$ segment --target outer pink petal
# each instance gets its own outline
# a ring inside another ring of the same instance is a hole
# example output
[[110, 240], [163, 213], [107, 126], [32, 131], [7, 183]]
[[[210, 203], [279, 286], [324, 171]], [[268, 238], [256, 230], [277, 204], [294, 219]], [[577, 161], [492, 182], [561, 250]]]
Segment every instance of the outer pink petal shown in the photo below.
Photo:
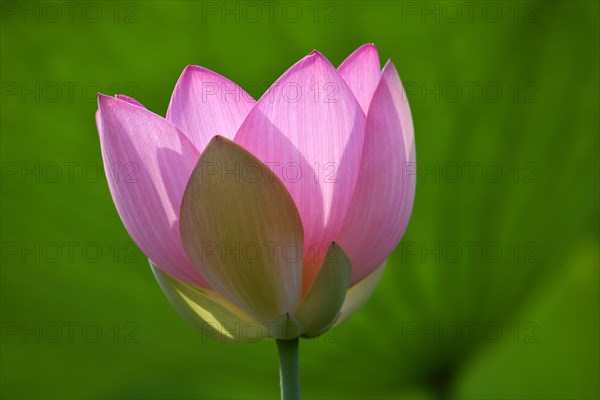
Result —
[[414, 133], [410, 109], [399, 76], [393, 64], [389, 61], [384, 68], [381, 80], [374, 94], [367, 118], [362, 164], [351, 207], [347, 215], [338, 243], [346, 249], [352, 263], [353, 271], [351, 285], [360, 281], [381, 265], [398, 244], [407, 226], [411, 213], [415, 190], [414, 163], [415, 159]]
[[367, 113], [371, 99], [381, 77], [381, 70], [378, 52], [374, 44], [365, 44], [357, 49], [342, 62], [338, 69], [340, 73], [346, 81], [356, 97], [364, 112]]
[[304, 244], [305, 254], [303, 288], [305, 293], [312, 281], [329, 244], [339, 233], [352, 196], [358, 173], [364, 133], [364, 114], [347, 84], [326, 58], [317, 51], [313, 51], [285, 72], [255, 105], [238, 131], [235, 140], [267, 165], [283, 182], [295, 201], [301, 216], [304, 230]]
[[100, 139], [105, 170], [112, 197], [121, 218], [130, 235], [147, 257], [170, 274], [185, 282], [200, 286], [207, 287], [206, 283], [187, 258], [181, 243], [178, 224], [180, 205], [187, 182], [199, 157], [199, 152], [187, 138], [171, 124], [161, 117], [127, 101], [101, 94], [98, 99], [99, 109], [97, 116]]
[[256, 101], [240, 87], [226, 78], [214, 72], [199, 66], [187, 66], [179, 79], [172, 95], [166, 118], [187, 135], [201, 152], [213, 136], [220, 135], [232, 140], [241, 124]]

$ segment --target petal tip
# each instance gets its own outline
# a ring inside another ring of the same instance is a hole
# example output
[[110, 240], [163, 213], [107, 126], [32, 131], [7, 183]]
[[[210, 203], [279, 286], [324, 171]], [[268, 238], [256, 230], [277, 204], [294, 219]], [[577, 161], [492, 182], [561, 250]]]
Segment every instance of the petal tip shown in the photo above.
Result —
[[340, 64], [339, 68], [342, 69], [352, 63], [355, 59], [364, 57], [370, 53], [371, 57], [375, 58], [379, 61], [379, 56], [378, 49], [374, 43], [367, 43], [362, 45], [357, 48]]
[[181, 75], [181, 77], [183, 77], [194, 74], [207, 74], [219, 76], [220, 75], [210, 69], [202, 66], [197, 65], [189, 64], [184, 69]]
[[98, 97], [97, 99], [99, 108], [108, 107], [118, 101], [117, 97], [110, 96], [102, 93], [98, 93]]
[[232, 141], [225, 137], [221, 135], [214, 135], [211, 139], [207, 147], [211, 145], [221, 145]]
[[385, 64], [382, 70], [382, 73], [389, 69], [396, 71], [395, 65], [391, 59], [388, 59]]
[[206, 71], [206, 69], [196, 65], [190, 64], [185, 67], [181, 73], [174, 90], [176, 91], [183, 83], [194, 76], [194, 74], [199, 73]]
[[329, 60], [319, 51], [315, 49], [303, 59], [312, 62], [323, 62], [329, 64], [331, 64]]
[[116, 94], [115, 97], [117, 100], [126, 102], [132, 105], [146, 109], [145, 108], [138, 100], [137, 100], [132, 97], [122, 94]]
[[192, 73], [199, 70], [201, 71], [205, 69], [204, 68], [200, 66], [191, 64], [189, 64], [183, 70], [181, 75], [184, 76], [184, 75]]
[[382, 80], [392, 79], [396, 79], [400, 80], [400, 77], [398, 71], [395, 66], [393, 62], [389, 59], [382, 70]]
[[113, 107], [117, 105], [122, 106], [120, 105], [127, 106], [132, 106], [144, 108], [138, 101], [130, 97], [125, 95], [117, 94], [113, 96], [105, 95], [107, 94], [98, 93], [98, 103], [99, 109]]
[[362, 45], [356, 50], [371, 50], [378, 51], [378, 50], [377, 46], [373, 43], [366, 43]]

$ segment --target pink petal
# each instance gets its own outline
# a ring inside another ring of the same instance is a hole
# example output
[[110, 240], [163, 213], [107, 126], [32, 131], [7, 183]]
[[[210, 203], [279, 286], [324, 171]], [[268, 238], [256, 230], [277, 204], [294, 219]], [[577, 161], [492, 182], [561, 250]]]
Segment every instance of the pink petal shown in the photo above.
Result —
[[365, 44], [356, 50], [342, 62], [338, 69], [339, 72], [352, 90], [363, 110], [367, 114], [372, 97], [381, 77], [381, 70], [378, 52], [376, 47], [372, 44]]
[[129, 102], [100, 94], [98, 101], [99, 105], [98, 126], [105, 170], [112, 197], [121, 218], [130, 235], [147, 257], [168, 273], [183, 281], [198, 286], [207, 287], [206, 283], [187, 258], [181, 243], [178, 224], [180, 205], [187, 182], [199, 157], [199, 152], [187, 138], [171, 124], [161, 117]]
[[338, 235], [351, 199], [358, 173], [364, 132], [364, 114], [347, 84], [327, 59], [315, 50], [286, 71], [255, 105], [235, 136], [235, 141], [248, 150], [267, 165], [282, 181], [292, 196], [301, 215], [304, 231], [304, 241], [305, 257], [303, 283], [304, 292], [309, 288], [320, 265], [321, 260], [333, 238]]
[[256, 101], [240, 87], [226, 78], [214, 72], [199, 66], [187, 66], [179, 78], [172, 95], [166, 118], [187, 135], [201, 152], [213, 136], [218, 135], [232, 139], [243, 121]]
[[405, 231], [411, 213], [415, 190], [414, 164], [415, 160], [414, 133], [410, 109], [398, 74], [393, 64], [389, 61], [384, 68], [381, 80], [374, 94], [367, 118], [362, 163], [353, 199], [340, 236], [337, 240], [343, 248], [347, 249], [353, 268], [352, 285], [360, 281], [381, 265], [398, 244]]

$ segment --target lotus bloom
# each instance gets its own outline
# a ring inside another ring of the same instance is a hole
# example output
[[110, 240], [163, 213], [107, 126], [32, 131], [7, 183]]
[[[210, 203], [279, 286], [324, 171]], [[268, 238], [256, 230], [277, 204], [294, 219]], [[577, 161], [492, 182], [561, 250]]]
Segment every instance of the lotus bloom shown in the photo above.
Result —
[[[390, 60], [381, 71], [377, 48], [369, 44], [356, 49], [337, 69], [321, 54], [315, 50], [288, 69], [257, 101], [233, 82], [203, 67], [187, 66], [176, 84], [165, 119], [128, 97], [99, 95], [97, 119], [103, 159], [112, 197], [126, 229], [149, 260], [159, 284], [177, 310], [206, 335], [227, 342], [249, 342], [263, 338], [288, 339], [316, 336], [351, 316], [369, 297], [380, 277], [385, 261], [400, 241], [410, 217], [415, 189], [414, 175], [403, 173], [415, 159], [413, 124], [399, 75]], [[133, 171], [129, 179], [115, 173], [115, 169]]]

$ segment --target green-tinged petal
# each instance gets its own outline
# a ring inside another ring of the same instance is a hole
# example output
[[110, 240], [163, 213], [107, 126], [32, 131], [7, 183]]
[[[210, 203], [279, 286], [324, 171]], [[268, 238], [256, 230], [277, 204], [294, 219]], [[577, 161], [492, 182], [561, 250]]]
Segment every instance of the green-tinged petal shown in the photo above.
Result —
[[267, 336], [268, 333], [266, 327], [254, 321], [242, 311], [217, 294], [209, 291], [202, 291], [192, 286], [188, 285], [166, 273], [160, 269], [150, 261], [153, 272], [161, 288], [173, 306], [186, 320], [206, 337], [225, 343], [248, 343], [255, 342]]
[[353, 286], [347, 291], [345, 299], [340, 312], [340, 316], [335, 323], [337, 326], [354, 314], [357, 310], [363, 306], [372, 294], [380, 279], [385, 268], [386, 263], [385, 262], [376, 269], [364, 279]]
[[202, 154], [187, 185], [181, 206], [180, 229], [183, 244], [187, 255], [213, 289], [261, 323], [273, 321], [282, 315], [293, 312], [300, 300], [302, 283], [302, 255], [303, 233], [301, 220], [297, 209], [287, 189], [268, 167], [240, 146], [225, 138], [215, 136]]
[[332, 243], [328, 249], [327, 254], [319, 271], [312, 285], [295, 313], [295, 315], [304, 326], [306, 330], [303, 336], [310, 337], [314, 337], [323, 333], [331, 327], [337, 318], [347, 293], [352, 272], [352, 268], [349, 259], [339, 245]]

